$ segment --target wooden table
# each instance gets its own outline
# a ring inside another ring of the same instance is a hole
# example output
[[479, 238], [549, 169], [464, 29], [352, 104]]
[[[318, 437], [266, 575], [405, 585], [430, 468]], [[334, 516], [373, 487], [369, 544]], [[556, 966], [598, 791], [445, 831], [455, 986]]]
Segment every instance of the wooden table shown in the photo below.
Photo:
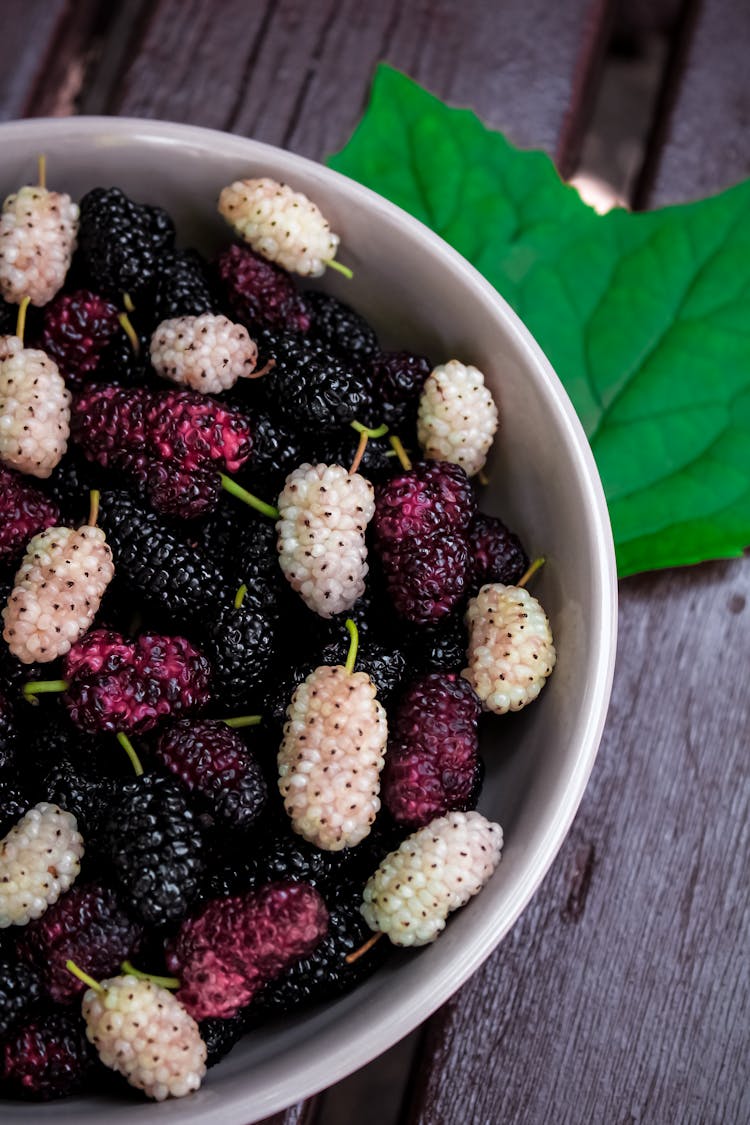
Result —
[[[596, 768], [572, 832], [527, 912], [479, 973], [424, 1026], [400, 1120], [411, 1125], [493, 1125], [497, 1123], [743, 1123], [750, 1122], [748, 952], [748, 747], [749, 567], [739, 560], [637, 577], [621, 583], [619, 660], [610, 715]], [[469, 106], [521, 145], [543, 146], [566, 175], [574, 171], [616, 12], [609, 0], [436, 0], [304, 0], [134, 0], [113, 6], [105, 0], [1, 0], [0, 118], [78, 112], [160, 117], [228, 129], [320, 159], [343, 144], [362, 111], [375, 61], [387, 59], [448, 100]], [[747, 47], [750, 42], [750, 6], [734, 0], [705, 0], [704, 4], [662, 1], [657, 14], [669, 24], [671, 48], [635, 199], [641, 206], [693, 198], [749, 175]], [[272, 1119], [278, 1125], [328, 1120], [323, 1096]], [[654, 4], [634, 3], [626, 11], [631, 26], [655, 11]]]

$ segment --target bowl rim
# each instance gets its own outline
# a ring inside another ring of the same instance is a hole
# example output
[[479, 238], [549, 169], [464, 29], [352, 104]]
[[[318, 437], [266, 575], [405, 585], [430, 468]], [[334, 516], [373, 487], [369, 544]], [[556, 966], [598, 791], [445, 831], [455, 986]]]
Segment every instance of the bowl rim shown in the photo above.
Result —
[[[579, 482], [584, 491], [592, 533], [592, 557], [598, 614], [593, 631], [598, 653], [578, 753], [551, 823], [528, 863], [528, 877], [506, 905], [501, 928], [487, 922], [477, 928], [471, 950], [454, 964], [455, 973], [438, 988], [422, 985], [408, 1007], [379, 1022], [376, 1043], [368, 1035], [348, 1042], [347, 1051], [327, 1055], [325, 1064], [295, 1059], [294, 1077], [262, 1093], [252, 1086], [247, 1094], [224, 1094], [206, 1104], [187, 1098], [162, 1106], [181, 1110], [176, 1119], [208, 1125], [246, 1125], [252, 1112], [254, 1122], [333, 1085], [387, 1050], [431, 1016], [479, 968], [513, 926], [541, 884], [566, 837], [583, 796], [602, 737], [613, 681], [617, 633], [617, 572], [611, 527], [603, 488], [589, 443], [564, 387], [539, 344], [507, 302], [471, 264], [425, 224], [365, 186], [317, 162], [269, 144], [216, 129], [156, 119], [83, 115], [64, 118], [34, 118], [0, 123], [0, 143], [22, 135], [31, 150], [43, 145], [52, 131], [58, 139], [90, 141], [98, 135], [107, 135], [133, 143], [187, 145], [217, 151], [245, 162], [266, 156], [272, 163], [299, 170], [306, 178], [331, 181], [369, 212], [386, 216], [444, 258], [458, 277], [484, 303], [494, 307], [494, 313], [546, 385], [551, 404], [565, 426], [569, 457], [577, 465]], [[12, 1114], [18, 1122], [38, 1120], [39, 1107], [28, 1107], [31, 1113]], [[127, 1105], [128, 1118], [137, 1118], [153, 1107]], [[335, 1027], [323, 1029], [321, 1041], [335, 1031]], [[102, 1116], [113, 1111], [102, 1106]]]

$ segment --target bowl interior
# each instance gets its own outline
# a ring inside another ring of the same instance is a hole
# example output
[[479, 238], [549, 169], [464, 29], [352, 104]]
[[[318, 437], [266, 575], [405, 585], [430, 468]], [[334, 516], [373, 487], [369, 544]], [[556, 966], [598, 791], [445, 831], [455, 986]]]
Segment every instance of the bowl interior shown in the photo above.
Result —
[[602, 491], [587, 444], [567, 398], [539, 348], [504, 302], [464, 261], [424, 227], [363, 188], [319, 166], [268, 146], [208, 130], [142, 121], [81, 118], [0, 125], [3, 159], [0, 186], [4, 194], [34, 179], [38, 152], [47, 153], [49, 185], [78, 197], [91, 186], [116, 184], [139, 200], [165, 205], [175, 218], [181, 242], [209, 252], [227, 243], [228, 231], [215, 213], [214, 203], [223, 184], [243, 176], [269, 175], [290, 182], [316, 199], [342, 239], [339, 257], [355, 270], [351, 283], [330, 271], [321, 285], [355, 306], [372, 321], [386, 342], [425, 352], [436, 362], [456, 357], [481, 367], [500, 407], [502, 420], [482, 509], [501, 516], [520, 535], [530, 554], [545, 553], [548, 561], [533, 586], [551, 618], [558, 652], [558, 666], [538, 702], [526, 711], [493, 721], [483, 743], [488, 776], [479, 809], [504, 826], [506, 844], [502, 863], [487, 888], [453, 919], [438, 942], [416, 954], [400, 954], [352, 996], [248, 1037], [211, 1073], [203, 1089], [189, 1098], [158, 1106], [99, 1098], [69, 1099], [43, 1107], [3, 1105], [3, 1120], [9, 1123], [72, 1118], [84, 1122], [160, 1120], [247, 1125], [341, 1078], [396, 1042], [445, 1000], [483, 960], [518, 916], [555, 856], [578, 806], [598, 745], [609, 696], [614, 652], [616, 593], [612, 542]]

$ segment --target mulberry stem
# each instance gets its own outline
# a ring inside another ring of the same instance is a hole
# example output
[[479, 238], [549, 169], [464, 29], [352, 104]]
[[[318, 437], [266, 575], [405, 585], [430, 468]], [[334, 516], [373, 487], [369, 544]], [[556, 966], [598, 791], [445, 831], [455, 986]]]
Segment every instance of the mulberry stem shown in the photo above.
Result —
[[122, 294], [123, 304], [126, 312], [130, 314], [135, 311], [135, 306], [128, 292], [123, 292]]
[[390, 435], [389, 441], [402, 467], [409, 472], [412, 468], [412, 464], [400, 439], [395, 435]]
[[339, 272], [348, 279], [352, 279], [354, 275], [351, 269], [334, 259], [326, 259], [322, 261], [324, 265]]
[[88, 974], [78, 967], [72, 960], [68, 959], [66, 962], [66, 969], [89, 987], [96, 991], [97, 993], [102, 994], [105, 990], [103, 986]]
[[279, 512], [277, 508], [264, 502], [243, 488], [229, 477], [224, 474], [220, 474], [221, 485], [225, 490], [262, 514], [275, 520], [279, 518]]
[[181, 983], [179, 978], [173, 977], [162, 976], [145, 972], [134, 967], [129, 960], [124, 960], [120, 966], [123, 973], [133, 976], [140, 980], [149, 981], [160, 987], [173, 990], [179, 988]]
[[39, 681], [30, 681], [24, 684], [22, 691], [22, 695], [28, 702], [36, 704], [39, 702], [33, 696], [44, 693], [61, 693], [66, 691], [70, 685], [68, 680], [62, 680]]
[[89, 512], [88, 525], [95, 528], [97, 522], [99, 510], [100, 498], [100, 491], [96, 490], [90, 490], [90, 508]]
[[31, 299], [27, 296], [22, 299], [19, 305], [17, 317], [16, 331], [16, 335], [23, 345], [25, 330], [27, 310]]
[[520, 588], [524, 587], [534, 574], [543, 566], [546, 561], [545, 556], [540, 556], [533, 561], [517, 583], [515, 585]]
[[40, 153], [38, 157], [38, 186], [42, 188], [46, 188], [46, 156], [44, 153]]
[[347, 618], [344, 625], [349, 633], [351, 639], [346, 661], [345, 668], [348, 673], [352, 673], [355, 666], [358, 648], [358, 629], [353, 619]]
[[383, 935], [383, 931], [379, 931], [371, 935], [371, 936], [365, 943], [356, 950], [346, 956], [344, 961], [348, 964], [352, 964], [369, 951]]
[[374, 429], [365, 427], [362, 423], [354, 421], [349, 424], [360, 434], [360, 438], [353, 462], [349, 470], [350, 475], [355, 473], [359, 467], [369, 439], [383, 436], [388, 430], [388, 426], [384, 424]]
[[262, 721], [263, 715], [250, 715], [234, 717], [222, 720], [230, 729], [237, 729], [259, 725]]
[[256, 379], [265, 375], [276, 366], [276, 361], [274, 358], [270, 358], [262, 368], [256, 370], [251, 373], [242, 376], [243, 378], [252, 379]]
[[136, 776], [142, 776], [144, 772], [143, 767], [137, 754], [129, 738], [122, 732], [118, 732], [116, 738], [127, 754], [133, 766]]
[[118, 317], [118, 321], [120, 325], [125, 332], [129, 340], [134, 353], [138, 355], [140, 351], [140, 341], [131, 321], [126, 313], [120, 313]]
[[239, 588], [234, 599], [234, 608], [237, 609], [241, 608], [246, 595], [248, 591], [247, 584], [242, 584]]

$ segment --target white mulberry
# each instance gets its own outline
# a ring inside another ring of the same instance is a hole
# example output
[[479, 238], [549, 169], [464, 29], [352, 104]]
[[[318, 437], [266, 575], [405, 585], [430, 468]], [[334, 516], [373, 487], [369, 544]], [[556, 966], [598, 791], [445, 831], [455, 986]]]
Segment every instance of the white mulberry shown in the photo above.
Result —
[[332, 851], [354, 846], [367, 836], [380, 807], [379, 790], [387, 739], [387, 718], [370, 678], [364, 672], [349, 672], [342, 666], [320, 666], [297, 687], [288, 709], [282, 743], [278, 754], [279, 788], [295, 831], [319, 848]]
[[521, 709], [537, 697], [554, 667], [556, 656], [549, 621], [540, 604], [524, 587], [490, 584], [482, 587], [477, 596], [469, 602], [465, 620], [469, 628], [468, 667], [462, 672], [480, 699], [485, 710], [500, 714]]
[[99, 990], [89, 988], [83, 995], [82, 1009], [88, 1039], [94, 1045], [104, 1065], [122, 1074], [132, 1086], [142, 1090], [151, 1098], [161, 1101], [170, 1096], [181, 1097], [199, 1088], [206, 1071], [206, 1046], [201, 1037], [198, 1025], [171, 993], [149, 980], [141, 980], [129, 974], [102, 981]]
[[52, 299], [63, 285], [76, 244], [79, 210], [68, 195], [53, 192], [41, 186], [26, 186], [6, 198], [0, 218], [0, 293], [7, 302], [19, 304], [27, 295], [35, 306], [43, 306]]
[[20, 472], [43, 478], [48, 477], [66, 452], [69, 433], [71, 396], [54, 361], [43, 351], [25, 348], [17, 336], [0, 337], [0, 460]]
[[433, 942], [444, 927], [447, 915], [462, 906], [486, 884], [500, 860], [503, 841], [502, 827], [474, 811], [450, 813], [434, 820], [408, 837], [397, 850], [387, 856], [365, 886], [361, 913], [372, 930], [385, 932], [393, 943], [403, 946], [419, 946]]
[[75, 817], [54, 804], [42, 802], [30, 809], [0, 842], [0, 929], [13, 925], [23, 925], [39, 917], [69, 889], [79, 874], [84, 848]]
[[29, 543], [7, 605], [2, 612], [5, 627], [3, 636], [14, 656], [23, 663], [48, 662], [64, 655], [91, 626], [105, 591], [114, 574], [112, 554], [101, 529], [87, 525], [75, 530], [63, 527], [51, 527], [33, 537]]
[[469, 476], [476, 475], [483, 467], [498, 425], [498, 410], [481, 373], [476, 367], [453, 360], [434, 368], [425, 383], [420, 396], [418, 415], [418, 441], [426, 459], [450, 461], [461, 465]]
[[187, 316], [161, 321], [151, 338], [150, 351], [151, 361], [157, 373], [164, 378], [202, 393], [219, 393], [232, 387], [239, 378], [250, 375], [255, 369], [257, 358], [257, 347], [244, 326], [234, 323], [225, 316], [206, 313], [199, 316]]
[[284, 575], [309, 608], [322, 617], [329, 618], [349, 609], [364, 592], [368, 570], [365, 530], [375, 511], [374, 490], [370, 482], [358, 474], [350, 474], [342, 466], [304, 463], [290, 474], [278, 499], [279, 519], [277, 523], [279, 562]]
[[219, 211], [241, 237], [260, 255], [292, 272], [308, 277], [322, 275], [328, 263], [334, 259], [339, 243], [339, 237], [333, 233], [318, 207], [302, 193], [294, 191], [291, 187], [268, 178], [238, 180], [222, 190], [219, 201]]

